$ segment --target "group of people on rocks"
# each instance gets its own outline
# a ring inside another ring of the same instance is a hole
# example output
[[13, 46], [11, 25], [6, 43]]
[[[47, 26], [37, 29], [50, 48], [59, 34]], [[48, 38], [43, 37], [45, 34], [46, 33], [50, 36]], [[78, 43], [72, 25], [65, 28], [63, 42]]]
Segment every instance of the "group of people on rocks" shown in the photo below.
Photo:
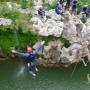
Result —
[[[56, 14], [61, 15], [63, 15], [65, 11], [65, 10], [69, 10], [70, 7], [71, 9], [71, 14], [77, 14], [77, 10], [78, 8], [77, 7], [79, 3], [78, 4], [78, 0], [57, 0], [57, 2], [55, 10]], [[88, 18], [90, 17], [90, 8], [88, 8], [88, 5], [83, 5], [80, 10], [79, 12], [83, 15], [81, 16], [84, 16]], [[43, 7], [40, 7], [38, 10], [38, 14], [42, 16], [42, 17], [45, 16], [45, 11]]]

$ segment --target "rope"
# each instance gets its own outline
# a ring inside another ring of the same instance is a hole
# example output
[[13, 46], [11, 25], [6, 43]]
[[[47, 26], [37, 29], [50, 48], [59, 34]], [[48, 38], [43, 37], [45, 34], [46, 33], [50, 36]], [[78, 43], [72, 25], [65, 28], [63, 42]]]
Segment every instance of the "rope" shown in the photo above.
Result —
[[87, 66], [87, 64], [84, 60], [83, 58], [82, 61], [85, 67]]
[[70, 77], [71, 79], [76, 69], [77, 65], [77, 63], [76, 63], [72, 72]]

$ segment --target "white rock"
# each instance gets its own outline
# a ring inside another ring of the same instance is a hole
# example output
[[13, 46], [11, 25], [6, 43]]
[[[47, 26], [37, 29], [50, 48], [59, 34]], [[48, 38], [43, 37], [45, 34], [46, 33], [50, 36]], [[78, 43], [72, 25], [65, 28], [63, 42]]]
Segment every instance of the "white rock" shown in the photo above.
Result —
[[[46, 19], [45, 20], [37, 16], [37, 17], [32, 17], [31, 22], [34, 24], [33, 26], [34, 26], [34, 31], [36, 29], [37, 32], [37, 28], [41, 30], [38, 30], [39, 31], [38, 33], [39, 33], [39, 35], [41, 35], [41, 36], [49, 36], [49, 35], [53, 35], [53, 36], [59, 37], [62, 33], [64, 25], [63, 22], [60, 21], [58, 21], [58, 23], [54, 19], [51, 18], [51, 19], [48, 19], [47, 20]], [[55, 12], [54, 12], [55, 13]], [[46, 18], [46, 17], [45, 17]]]
[[30, 13], [28, 9], [24, 9], [21, 8], [17, 9], [21, 12], [19, 13], [25, 14], [29, 14]]
[[1, 18], [0, 19], [0, 25], [11, 25], [12, 24], [12, 20], [11, 19]]

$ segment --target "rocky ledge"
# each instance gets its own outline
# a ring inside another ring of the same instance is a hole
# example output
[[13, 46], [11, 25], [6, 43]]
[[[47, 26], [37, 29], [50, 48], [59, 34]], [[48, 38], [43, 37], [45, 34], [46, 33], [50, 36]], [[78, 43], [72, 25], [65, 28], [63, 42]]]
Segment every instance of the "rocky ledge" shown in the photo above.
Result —
[[[54, 36], [52, 37], [57, 37], [60, 39], [53, 40], [53, 39], [47, 44], [49, 45], [44, 46], [42, 54], [43, 58], [41, 56], [40, 59], [41, 60], [44, 58], [45, 61], [41, 61], [41, 63], [44, 62], [44, 63], [48, 63], [52, 65], [58, 64], [62, 64], [68, 66], [74, 63], [81, 62], [82, 60], [85, 66], [84, 56], [88, 57], [89, 62], [90, 60], [89, 46], [90, 44], [90, 19], [89, 17], [86, 21], [86, 23], [83, 23], [80, 18], [82, 16], [78, 15], [74, 15], [69, 12], [71, 11], [65, 11], [63, 16], [59, 15], [58, 15], [54, 12], [56, 11], [52, 9], [48, 11], [45, 11], [45, 16], [43, 17], [39, 16], [37, 10], [34, 10], [32, 14], [32, 18], [31, 18], [30, 22], [32, 22], [32, 31], [39, 34], [39, 36], [43, 37]], [[61, 40], [61, 38], [65, 38], [64, 39], [69, 41], [69, 44], [67, 48]]]

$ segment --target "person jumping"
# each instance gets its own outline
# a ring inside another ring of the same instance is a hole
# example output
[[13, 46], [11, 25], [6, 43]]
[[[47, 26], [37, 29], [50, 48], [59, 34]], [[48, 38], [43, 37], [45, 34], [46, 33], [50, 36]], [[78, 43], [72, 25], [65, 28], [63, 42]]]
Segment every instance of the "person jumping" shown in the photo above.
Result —
[[34, 77], [36, 77], [36, 72], [38, 71], [37, 66], [36, 68], [37, 63], [35, 59], [36, 54], [42, 49], [45, 42], [43, 41], [42, 41], [40, 46], [39, 46], [34, 50], [33, 51], [31, 47], [27, 47], [27, 52], [23, 53], [24, 52], [17, 52], [16, 50], [12, 50], [12, 53], [14, 53], [18, 55], [20, 55], [26, 57], [28, 57], [26, 58], [30, 61], [26, 64], [28, 65], [29, 73]]

